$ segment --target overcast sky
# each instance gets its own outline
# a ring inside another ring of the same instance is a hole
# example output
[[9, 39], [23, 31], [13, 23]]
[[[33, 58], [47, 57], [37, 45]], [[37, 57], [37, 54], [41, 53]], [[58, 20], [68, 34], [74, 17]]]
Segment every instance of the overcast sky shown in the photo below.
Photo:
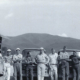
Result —
[[27, 33], [48, 33], [53, 35], [57, 35], [67, 37], [71, 37], [80, 39], [80, 0], [0, 0], [0, 32], [2, 35], [9, 36], [15, 36]]

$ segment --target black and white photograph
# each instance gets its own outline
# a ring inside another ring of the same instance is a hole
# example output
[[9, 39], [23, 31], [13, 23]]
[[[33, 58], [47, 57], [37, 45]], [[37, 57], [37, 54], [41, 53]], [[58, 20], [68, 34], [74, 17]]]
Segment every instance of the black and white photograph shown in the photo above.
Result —
[[80, 0], [0, 0], [0, 80], [80, 80]]

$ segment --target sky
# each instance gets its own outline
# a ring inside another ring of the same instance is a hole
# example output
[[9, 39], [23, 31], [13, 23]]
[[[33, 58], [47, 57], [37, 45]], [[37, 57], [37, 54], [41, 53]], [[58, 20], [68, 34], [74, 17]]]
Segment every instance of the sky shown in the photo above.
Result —
[[16, 36], [21, 35], [27, 33], [45, 33], [53, 35], [56, 35], [64, 37], [70, 37], [80, 39], [80, 0], [0, 0], [0, 34], [4, 35], [5, 36]]

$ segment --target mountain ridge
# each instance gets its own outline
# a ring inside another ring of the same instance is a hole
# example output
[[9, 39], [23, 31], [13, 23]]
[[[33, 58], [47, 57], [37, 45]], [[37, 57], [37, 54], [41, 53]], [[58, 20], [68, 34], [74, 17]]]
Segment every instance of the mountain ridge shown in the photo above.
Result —
[[15, 50], [17, 47], [20, 47], [22, 51], [24, 48], [37, 48], [44, 47], [48, 53], [49, 51], [50, 53], [51, 48], [53, 48], [57, 51], [63, 47], [63, 46], [67, 46], [67, 48], [78, 49], [80, 49], [80, 40], [78, 39], [67, 37], [62, 37], [54, 35], [46, 34], [47, 33], [41, 34], [43, 33], [39, 34], [41, 33], [29, 33], [25, 34], [13, 37], [9, 36], [11, 37], [5, 38], [3, 36], [2, 47], [5, 47], [10, 48]]

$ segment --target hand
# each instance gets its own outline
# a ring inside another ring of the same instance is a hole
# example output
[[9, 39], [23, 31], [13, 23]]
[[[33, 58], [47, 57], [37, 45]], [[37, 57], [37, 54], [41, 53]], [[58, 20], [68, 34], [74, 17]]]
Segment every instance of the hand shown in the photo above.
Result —
[[49, 66], [49, 69], [52, 70], [51, 66]]
[[49, 64], [46, 64], [46, 66], [49, 66]]

